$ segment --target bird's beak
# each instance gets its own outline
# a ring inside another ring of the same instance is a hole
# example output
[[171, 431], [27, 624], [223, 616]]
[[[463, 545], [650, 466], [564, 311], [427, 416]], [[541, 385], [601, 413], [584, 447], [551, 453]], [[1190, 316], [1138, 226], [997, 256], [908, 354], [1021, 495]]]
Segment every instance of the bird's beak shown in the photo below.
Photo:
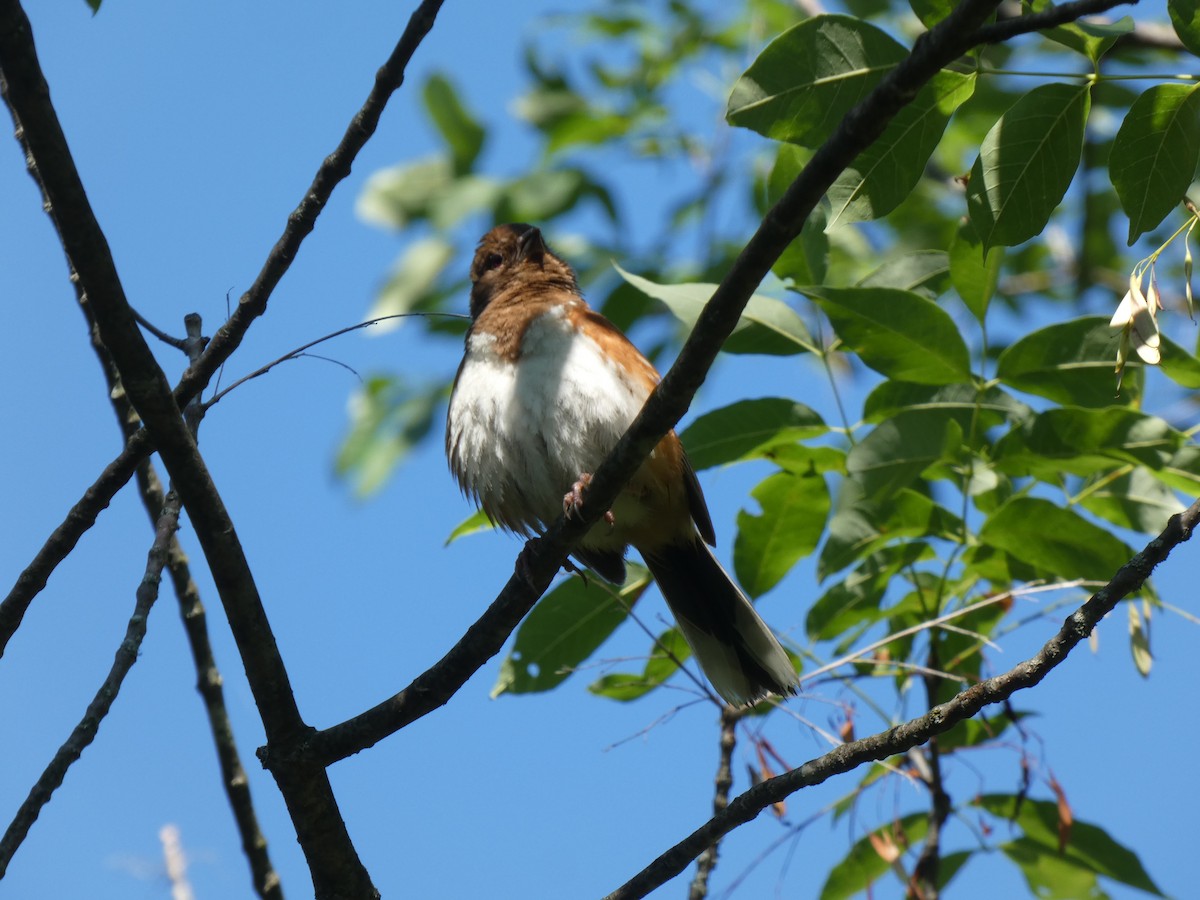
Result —
[[531, 261], [541, 267], [543, 263], [543, 259], [547, 249], [539, 228], [532, 227], [518, 239], [518, 262]]

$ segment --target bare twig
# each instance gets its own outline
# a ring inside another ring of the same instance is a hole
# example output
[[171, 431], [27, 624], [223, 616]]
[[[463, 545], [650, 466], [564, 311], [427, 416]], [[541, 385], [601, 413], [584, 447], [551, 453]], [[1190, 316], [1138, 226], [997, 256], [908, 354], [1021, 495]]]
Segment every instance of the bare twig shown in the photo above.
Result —
[[[371, 92], [351, 121], [338, 147], [324, 160], [299, 206], [293, 211], [253, 286], [242, 298], [236, 311], [218, 332], [201, 365], [191, 367], [175, 390], [176, 403], [185, 404], [204, 389], [209, 379], [237, 347], [253, 319], [262, 314], [276, 285], [285, 273], [337, 184], [348, 175], [355, 158], [375, 129], [389, 96], [403, 84], [406, 65], [432, 26], [443, 0], [423, 0], [409, 21], [391, 56], [378, 72]], [[70, 552], [136, 470], [137, 463], [155, 450], [148, 433], [138, 432], [76, 504], [21, 575], [0, 607], [0, 656], [34, 598], [44, 587], [52, 571]], [[6, 0], [0, 10], [0, 24], [14, 45], [27, 44], [33, 53], [28, 23], [15, 0]], [[37, 158], [25, 146], [27, 163], [32, 174], [38, 166]], [[7, 100], [6, 80], [0, 70], [0, 93]], [[17, 137], [23, 141], [24, 129], [14, 114]]]
[[[736, 744], [736, 726], [742, 714], [736, 709], [727, 705], [722, 712], [720, 720], [719, 759], [714, 786], [713, 810], [715, 815], [723, 812], [728, 805], [730, 790], [732, 786], [732, 757]], [[715, 843], [701, 854], [697, 861], [697, 868], [688, 892], [688, 900], [704, 900], [708, 895], [708, 881], [718, 862], [719, 844]]]
[[[232, 390], [249, 381], [265, 374], [282, 363], [305, 356], [313, 356], [305, 352], [315, 346], [353, 331], [369, 327], [384, 321], [412, 317], [427, 317], [432, 316], [450, 318], [469, 319], [467, 315], [443, 312], [418, 311], [407, 313], [395, 314], [379, 317], [337, 330], [307, 343], [289, 352], [244, 376], [217, 393], [203, 404], [205, 410], [217, 403]], [[329, 360], [340, 365], [336, 360]]]
[[867, 762], [876, 761], [911, 750], [969, 718], [988, 705], [1007, 701], [1015, 692], [1035, 686], [1072, 651], [1125, 596], [1139, 589], [1154, 569], [1178, 545], [1188, 540], [1200, 519], [1200, 499], [1183, 513], [1172, 516], [1163, 532], [1117, 572], [1113, 579], [1066, 619], [1060, 629], [1037, 654], [1003, 674], [978, 683], [921, 716], [883, 732], [842, 745], [820, 757], [754, 787], [733, 799], [725, 812], [713, 818], [663, 854], [605, 900], [630, 900], [642, 897], [682, 871], [702, 851], [732, 829], [753, 819], [763, 810], [802, 788], [814, 786]]
[[158, 589], [170, 540], [178, 526], [179, 499], [171, 495], [158, 518], [154, 541], [149, 551], [144, 575], [136, 593], [135, 607], [109, 673], [80, 721], [39, 778], [0, 839], [0, 878], [4, 875], [9, 863], [53, 793], [62, 783], [67, 771], [93, 740], [118, 693], [125, 677], [136, 661], [139, 647], [146, 631], [147, 617], [158, 595]]
[[160, 341], [181, 351], [185, 351], [187, 343], [186, 339], [177, 338], [161, 330], [137, 311], [133, 308], [133, 315], [138, 323]]
[[997, 43], [1006, 41], [1016, 36], [1065, 24], [1075, 21], [1083, 16], [1106, 11], [1120, 5], [1135, 5], [1139, 0], [1074, 0], [1038, 13], [1031, 13], [1001, 20], [989, 25], [984, 25], [977, 30], [973, 38], [974, 44]]

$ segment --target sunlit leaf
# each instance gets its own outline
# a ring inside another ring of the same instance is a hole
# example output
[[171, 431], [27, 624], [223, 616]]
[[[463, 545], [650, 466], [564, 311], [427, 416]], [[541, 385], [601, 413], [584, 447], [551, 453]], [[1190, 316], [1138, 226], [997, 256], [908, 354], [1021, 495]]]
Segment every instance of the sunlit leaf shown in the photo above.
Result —
[[868, 498], [876, 501], [885, 499], [901, 488], [906, 487], [935, 462], [955, 459], [962, 444], [963, 428], [947, 410], [926, 410], [903, 411], [881, 422], [850, 450], [846, 462], [847, 470], [862, 484]]
[[1168, 0], [1167, 7], [1172, 24], [1176, 33], [1186, 48], [1194, 54], [1200, 56], [1200, 2], [1196, 0]]
[[1153, 469], [1162, 468], [1183, 444], [1184, 436], [1162, 419], [1124, 407], [1111, 407], [1096, 409], [1068, 407], [1048, 409], [1008, 434], [997, 443], [993, 456], [997, 468], [1010, 474], [1030, 474], [1056, 483], [1062, 473], [1088, 475], [1129, 463]]
[[821, 538], [830, 506], [830, 495], [824, 478], [817, 475], [801, 476], [788, 472], [778, 472], [759, 483], [750, 493], [762, 511], [757, 515], [744, 509], [738, 513], [733, 559], [735, 572], [739, 582], [751, 598], [757, 598], [775, 586], [800, 559], [813, 551]]
[[1090, 102], [1089, 85], [1085, 84], [1045, 84], [1033, 89], [1008, 110], [987, 134], [971, 172], [967, 193], [967, 202], [973, 226], [984, 246], [1015, 246], [1041, 233], [1065, 194], [1079, 163]]
[[[991, 514], [980, 529], [979, 540], [1035, 567], [1050, 577], [1063, 580], [1084, 579], [1107, 582], [1121, 566], [1134, 556], [1133, 550], [1113, 535], [1074, 512], [1040, 498], [1023, 496], [1014, 498]], [[1036, 538], [1030, 535], [1031, 523], [1036, 523]]]
[[917, 293], [929, 299], [934, 299], [944, 291], [949, 276], [949, 261], [946, 252], [932, 250], [907, 253], [886, 261], [856, 283], [855, 287], [892, 288]]
[[1129, 219], [1128, 242], [1130, 246], [1142, 234], [1158, 226], [1171, 211], [1180, 206], [1195, 174], [1200, 156], [1200, 86], [1185, 84], [1159, 84], [1150, 88], [1134, 101], [1113, 141], [1109, 162], [1109, 169], [1113, 185]]
[[882, 616], [879, 607], [892, 580], [900, 571], [916, 563], [934, 557], [934, 551], [925, 542], [915, 541], [897, 546], [883, 548], [867, 557], [846, 577], [833, 585], [812, 604], [806, 617], [805, 626], [808, 636], [814, 640], [834, 640], [851, 628], [876, 621]]
[[423, 98], [428, 114], [448, 146], [456, 173], [461, 174], [470, 171], [483, 146], [486, 131], [471, 115], [464, 106], [450, 81], [440, 73], [435, 73], [428, 78], [423, 88]]
[[977, 435], [990, 428], [1005, 422], [1020, 422], [1033, 415], [1031, 408], [996, 386], [981, 388], [972, 384], [924, 385], [889, 380], [881, 383], [868, 395], [863, 405], [862, 418], [868, 422], [878, 422], [906, 411], [939, 410], [953, 414], [967, 437], [973, 432]]
[[909, 195], [924, 173], [929, 159], [940, 140], [951, 115], [974, 91], [975, 75], [944, 70], [937, 73], [911, 103], [901, 109], [881, 136], [846, 168], [829, 189], [828, 197], [832, 207], [828, 227], [880, 218], [891, 212]]
[[865, 497], [862, 486], [852, 478], [842, 482], [828, 526], [828, 534], [818, 559], [818, 576], [823, 579], [889, 544], [902, 542], [908, 539], [930, 537], [954, 539], [961, 536], [962, 524], [958, 518], [925, 496], [911, 489], [901, 490], [885, 502], [875, 503]]
[[968, 380], [971, 376], [969, 351], [951, 317], [935, 303], [915, 293], [886, 288], [806, 288], [801, 289], [820, 304], [841, 340], [868, 366], [893, 379], [924, 384], [947, 384]]
[[518, 629], [513, 648], [502, 662], [497, 681], [490, 692], [493, 697], [506, 693], [533, 693], [552, 689], [566, 679], [578, 665], [587, 659], [627, 617], [629, 609], [639, 599], [651, 582], [648, 573], [639, 567], [630, 566], [626, 583], [618, 590], [597, 581], [571, 577], [561, 583], [540, 600]]
[[893, 862], [879, 852], [878, 842], [871, 839], [882, 837], [890, 844], [905, 847], [917, 844], [923, 839], [928, 829], [928, 818], [923, 812], [906, 816], [895, 822], [890, 822], [855, 842], [846, 856], [832, 867], [819, 895], [820, 900], [849, 900], [868, 890], [877, 879], [889, 873]]
[[[789, 355], [806, 351], [815, 351], [814, 341], [797, 313], [781, 301], [760, 295], [753, 295], [733, 332], [723, 348], [726, 352], [777, 355]], [[625, 280], [649, 296], [661, 301], [689, 329], [693, 327], [701, 311], [716, 289], [716, 285], [700, 283], [673, 285], [659, 284], [616, 267]]]
[[1149, 534], [1158, 534], [1164, 529], [1170, 516], [1182, 512], [1185, 508], [1174, 492], [1152, 473], [1141, 468], [1134, 468], [1127, 474], [1115, 479], [1104, 478], [1100, 489], [1088, 490], [1080, 503], [1087, 510], [1121, 527]]
[[[1120, 37], [1134, 30], [1133, 18], [1126, 16], [1114, 22], [1096, 22], [1083, 19], [1043, 31], [1047, 37], [1082, 54], [1095, 64], [1110, 49]], [[1038, 11], [1036, 3], [1033, 10]]]
[[[423, 307], [438, 278], [454, 256], [454, 248], [442, 238], [434, 236], [417, 240], [407, 248], [393, 269], [393, 273], [377, 297], [366, 318], [375, 318], [406, 313]], [[401, 319], [382, 322], [377, 327], [382, 331], [391, 330], [399, 326]]]
[[[1039, 867], [1041, 872], [1046, 872], [1048, 859], [1055, 859], [1079, 872], [1102, 876], [1159, 897], [1164, 896], [1142, 865], [1136, 854], [1110, 836], [1103, 828], [1076, 818], [1072, 824], [1070, 840], [1063, 853], [1059, 853], [1059, 812], [1056, 802], [1024, 798], [1018, 804], [1015, 797], [1006, 795], [985, 795], [974, 802], [998, 817], [1015, 820], [1024, 832], [1022, 855], [1028, 852], [1028, 857], [1017, 861]], [[1052, 892], [1067, 889], [1076, 880], [1068, 869], [1054, 867], [1054, 872], [1062, 881], [1030, 881], [1031, 886], [1038, 890], [1038, 896], [1062, 897], [1067, 900], [1088, 895]], [[1045, 855], [1047, 859], [1034, 859], [1034, 855]], [[1052, 893], [1042, 893], [1042, 885]]]
[[[1045, 397], [1060, 403], [1092, 407], [1107, 406], [1117, 401], [1112, 377], [1119, 337], [1110, 327], [1107, 319], [1100, 317], [1086, 317], [1049, 326], [1032, 332], [1014, 343], [1001, 353], [996, 363], [996, 376], [1005, 384], [1016, 389]], [[1136, 398], [1131, 385], [1127, 382], [1121, 394], [1131, 402]]]
[[446, 539], [445, 544], [447, 546], [460, 538], [484, 531], [492, 530], [494, 526], [482, 510], [477, 510], [452, 530]]
[[738, 402], [702, 415], [684, 430], [680, 435], [693, 467], [699, 470], [738, 461], [766, 456], [774, 448], [818, 436], [829, 430], [816, 413], [807, 406], [782, 398], [760, 398]]
[[949, 253], [950, 276], [952, 284], [962, 300], [979, 321], [983, 321], [997, 286], [1004, 255], [1004, 248], [996, 245], [985, 252], [972, 224], [968, 221], [960, 223]]
[[436, 384], [413, 388], [397, 377], [371, 376], [350, 401], [350, 430], [339, 449], [336, 461], [336, 470], [339, 475], [351, 480], [356, 494], [361, 498], [374, 493], [409, 452], [431, 432], [435, 424], [435, 414], [444, 402], [448, 392], [447, 385]]
[[844, 117], [893, 67], [907, 56], [908, 51], [883, 31], [860, 20], [841, 15], [822, 15], [804, 20], [772, 41], [735, 84], [727, 107], [727, 119], [733, 125], [749, 128], [767, 137], [811, 147], [819, 146], [833, 131]]
[[657, 688], [672, 676], [678, 670], [679, 664], [691, 657], [691, 649], [677, 628], [673, 628], [660, 635], [641, 673], [608, 673], [588, 686], [589, 691], [596, 695], [623, 702], [628, 702], [644, 696]]

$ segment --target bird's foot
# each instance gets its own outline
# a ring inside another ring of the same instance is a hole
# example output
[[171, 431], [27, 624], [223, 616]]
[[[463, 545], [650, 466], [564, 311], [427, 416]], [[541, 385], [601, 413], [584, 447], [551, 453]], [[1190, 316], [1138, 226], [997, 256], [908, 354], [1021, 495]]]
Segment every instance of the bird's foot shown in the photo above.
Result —
[[[590, 486], [592, 478], [591, 473], [581, 473], [578, 480], [573, 484], [571, 490], [566, 493], [563, 498], [563, 509], [565, 516], [569, 518], [578, 513], [583, 504], [583, 491]], [[615, 526], [615, 519], [611, 510], [607, 510], [603, 517], [605, 522], [611, 527]]]

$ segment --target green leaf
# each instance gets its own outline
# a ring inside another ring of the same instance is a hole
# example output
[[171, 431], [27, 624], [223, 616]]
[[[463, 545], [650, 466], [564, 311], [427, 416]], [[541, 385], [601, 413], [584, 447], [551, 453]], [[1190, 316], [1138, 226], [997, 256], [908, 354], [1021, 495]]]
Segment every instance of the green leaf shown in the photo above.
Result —
[[1029, 406], [1017, 400], [1001, 388], [994, 386], [981, 389], [972, 384], [960, 383], [939, 386], [923, 385], [886, 380], [873, 389], [864, 402], [862, 417], [866, 422], [879, 422], [907, 411], [938, 410], [953, 414], [966, 434], [976, 434], [1005, 422], [1021, 422], [1034, 415]]
[[483, 146], [486, 131], [470, 114], [463, 105], [450, 81], [438, 72], [428, 78], [423, 89], [423, 98], [428, 114], [449, 148], [455, 173], [462, 174], [470, 171]]
[[614, 202], [606, 187], [593, 180], [584, 170], [573, 168], [557, 168], [536, 171], [508, 183], [498, 198], [494, 215], [498, 221], [521, 222], [545, 222], [573, 209], [586, 199], [594, 199], [613, 222], [618, 218]]
[[[781, 301], [757, 294], [752, 296], [732, 334], [723, 347], [726, 352], [735, 353], [777, 355], [790, 355], [806, 351], [816, 352], [814, 341], [797, 313]], [[662, 302], [689, 330], [693, 327], [701, 311], [716, 289], [715, 284], [699, 283], [676, 285], [659, 284], [614, 266], [625, 280], [647, 295]]]
[[[996, 376], [1002, 383], [1019, 390], [1045, 397], [1063, 404], [1092, 407], [1107, 406], [1115, 402], [1114, 367], [1120, 334], [1109, 327], [1107, 318], [1086, 317], [1049, 326], [1027, 335], [1004, 350], [997, 360]], [[1122, 394], [1133, 394], [1128, 378]]]
[[434, 425], [434, 417], [447, 396], [449, 386], [438, 383], [413, 389], [397, 376], [370, 376], [350, 401], [350, 430], [339, 449], [335, 464], [336, 474], [352, 480], [355, 494], [361, 498], [374, 493], [409, 452], [430, 433]]
[[[1049, 801], [1024, 798], [1018, 803], [1016, 797], [1005, 795], [985, 795], [975, 802], [996, 816], [1015, 821], [1024, 830], [1023, 847], [1031, 853], [1040, 853], [1074, 867], [1078, 871], [1090, 872], [1159, 897], [1164, 896], [1142, 865], [1136, 854], [1114, 839], [1102, 827], [1074, 818], [1064, 853], [1059, 853], [1059, 814], [1057, 805]], [[1070, 898], [1088, 896], [1084, 894], [1044, 894], [1039, 891], [1038, 895]], [[1068, 876], [1067, 870], [1059, 870], [1059, 875]], [[1035, 860], [1036, 865], [1043, 865], [1045, 861]], [[1061, 888], [1066, 882], [1058, 882]]]
[[909, 51], [883, 31], [858, 19], [840, 15], [820, 15], [804, 21], [786, 31], [769, 44], [735, 84], [727, 107], [727, 121], [736, 126], [749, 128], [769, 138], [817, 148], [836, 128], [845, 116], [893, 67], [905, 58]]
[[814, 551], [823, 533], [830, 506], [830, 498], [825, 479], [818, 475], [801, 476], [790, 472], [780, 472], [768, 477], [752, 490], [751, 495], [761, 508], [761, 516], [742, 509], [737, 516], [738, 531], [734, 545], [734, 569], [739, 582], [751, 598], [757, 598], [778, 584], [799, 559]]
[[924, 173], [929, 159], [940, 140], [952, 113], [973, 94], [976, 75], [943, 70], [936, 74], [911, 103], [901, 109], [881, 136], [846, 168], [829, 189], [828, 198], [832, 206], [828, 227], [880, 218], [888, 214], [907, 198]]
[[[830, 246], [829, 236], [825, 233], [825, 210], [819, 205], [809, 215], [802, 228], [800, 235], [790, 243], [778, 260], [772, 266], [772, 272], [782, 280], [790, 280], [795, 284], [817, 284], [825, 282]], [[778, 145], [774, 164], [766, 181], [765, 201], [762, 212], [779, 200], [804, 168], [812, 154], [808, 151], [791, 144], [783, 143]]]
[[1158, 368], [1173, 381], [1180, 386], [1193, 390], [1200, 389], [1200, 359], [1164, 335], [1160, 335], [1162, 358]]
[[991, 300], [995, 293], [1004, 256], [1003, 247], [995, 246], [985, 252], [972, 224], [967, 220], [959, 225], [949, 254], [950, 276], [952, 284], [964, 303], [980, 322], [984, 321]]
[[947, 17], [954, 8], [955, 4], [950, 0], [909, 0], [911, 8], [923, 25], [930, 29]]
[[98, 13], [100, 7], [102, 3], [102, 0], [87, 0], [88, 5], [94, 14]]
[[692, 465], [697, 471], [719, 465], [771, 455], [772, 449], [824, 434], [829, 430], [818, 414], [806, 406], [783, 398], [761, 398], [737, 402], [702, 415], [684, 430], [680, 436]]
[[1150, 472], [1137, 468], [1114, 480], [1104, 479], [1102, 487], [1088, 492], [1079, 503], [1087, 510], [1121, 527], [1149, 534], [1158, 534], [1164, 529], [1170, 516], [1182, 512], [1185, 508], [1176, 495]]
[[923, 840], [928, 829], [928, 819], [924, 813], [915, 813], [881, 827], [855, 842], [847, 855], [833, 866], [821, 890], [820, 900], [849, 900], [870, 888], [874, 881], [891, 871], [891, 864], [875, 848], [871, 840], [872, 835], [894, 845], [899, 849], [912, 846]]
[[1200, 493], [1200, 447], [1190, 444], [1181, 448], [1160, 472], [1152, 473], [1170, 486], [1193, 495]]
[[1159, 84], [1148, 89], [1134, 101], [1113, 141], [1109, 162], [1110, 177], [1129, 220], [1128, 244], [1132, 245], [1140, 235], [1158, 226], [1169, 213], [1181, 204], [1195, 174], [1200, 154], [1200, 86], [1184, 84]]
[[1168, 10], [1172, 24], [1176, 33], [1185, 47], [1194, 54], [1200, 56], [1200, 0], [1168, 0]]
[[[441, 274], [454, 256], [454, 248], [442, 238], [434, 236], [420, 239], [410, 244], [394, 268], [393, 273], [380, 292], [367, 315], [369, 319], [411, 312], [416, 309], [428, 308], [428, 300]], [[401, 325], [397, 319], [376, 326], [382, 330], [391, 330]]]
[[951, 317], [935, 303], [915, 293], [886, 288], [806, 288], [801, 289], [820, 304], [840, 338], [867, 366], [893, 379], [924, 384], [947, 384], [969, 380], [971, 376], [969, 352]]
[[[1134, 25], [1133, 19], [1127, 16], [1115, 22], [1095, 22], [1080, 20], [1042, 31], [1049, 38], [1082, 54], [1095, 64], [1111, 48], [1118, 38], [1133, 31]], [[1043, 4], [1048, 8], [1052, 4]], [[1036, 3], [1035, 11], [1039, 10]]]
[[962, 529], [961, 521], [929, 498], [911, 489], [903, 489], [884, 503], [875, 503], [866, 498], [861, 484], [848, 477], [842, 483], [828, 527], [828, 536], [818, 558], [818, 577], [823, 579], [887, 545], [912, 538], [934, 537], [952, 540], [960, 540]]
[[949, 269], [948, 255], [944, 251], [927, 250], [905, 253], [901, 256], [887, 260], [856, 283], [855, 287], [884, 288], [893, 288], [917, 293], [929, 299], [934, 299], [944, 291]]
[[1153, 469], [1162, 468], [1183, 444], [1184, 436], [1162, 419], [1124, 407], [1095, 408], [1066, 407], [1046, 410], [997, 442], [993, 456], [997, 469], [1015, 475], [1030, 474], [1052, 483], [1060, 483], [1062, 474], [1090, 475], [1111, 470], [1129, 463]]
[[678, 629], [673, 628], [659, 636], [642, 673], [610, 673], [593, 682], [588, 689], [593, 694], [622, 702], [628, 702], [646, 695], [667, 681], [679, 669], [679, 664], [687, 660], [691, 654], [691, 649]]
[[1134, 556], [1133, 550], [1111, 534], [1070, 509], [1065, 509], [1041, 498], [1021, 496], [1007, 502], [988, 517], [979, 533], [981, 543], [1004, 551], [1038, 569], [1050, 577], [1063, 580], [1082, 579], [1107, 582], [1121, 566]]
[[852, 628], [872, 623], [882, 616], [879, 607], [892, 580], [900, 571], [920, 561], [932, 558], [935, 554], [928, 544], [919, 541], [892, 547], [886, 547], [865, 558], [847, 577], [831, 586], [810, 608], [805, 621], [806, 632], [812, 640], [833, 640]]
[[433, 207], [455, 180], [450, 162], [441, 156], [381, 170], [370, 175], [356, 203], [356, 213], [363, 220], [372, 224], [399, 230], [413, 222], [429, 216]]
[[470, 515], [451, 531], [447, 537], [444, 546], [448, 546], [460, 538], [484, 531], [494, 530], [494, 526], [482, 509]]
[[530, 693], [550, 690], [566, 679], [578, 665], [589, 657], [627, 617], [629, 610], [651, 583], [648, 573], [640, 567], [630, 567], [627, 581], [618, 591], [599, 581], [570, 577], [542, 598], [520, 626], [512, 649], [501, 664], [498, 678], [490, 693], [493, 698], [505, 693]]
[[1001, 852], [1020, 870], [1030, 889], [1030, 894], [1040, 900], [1108, 900], [1108, 896], [1100, 887], [1095, 873], [1080, 867], [1059, 856], [1056, 850], [1023, 837], [1000, 845]]
[[967, 203], [972, 223], [984, 246], [1015, 246], [1041, 233], [1065, 194], [1079, 163], [1090, 100], [1089, 85], [1045, 84], [1033, 89], [1008, 110], [986, 135], [971, 173], [967, 191]]
[[847, 471], [861, 483], [868, 498], [874, 501], [884, 500], [900, 489], [906, 487], [935, 462], [955, 459], [962, 444], [963, 430], [952, 414], [944, 410], [927, 410], [900, 412], [883, 421], [851, 449], [846, 460]]

